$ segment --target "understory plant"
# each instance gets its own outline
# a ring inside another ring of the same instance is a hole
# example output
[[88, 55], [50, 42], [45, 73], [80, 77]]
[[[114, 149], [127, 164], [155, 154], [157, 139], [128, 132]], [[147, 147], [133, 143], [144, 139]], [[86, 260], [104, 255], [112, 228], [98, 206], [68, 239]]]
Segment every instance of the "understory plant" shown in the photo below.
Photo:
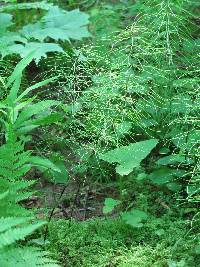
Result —
[[[198, 3], [185, 0], [178, 1], [139, 1], [128, 8], [128, 15], [133, 19], [133, 23], [124, 30], [116, 29], [116, 35], [99, 36], [96, 44], [87, 45], [79, 50], [74, 62], [72, 74], [74, 80], [60, 80], [61, 84], [71, 96], [67, 104], [62, 107], [69, 120], [63, 127], [64, 135], [71, 140], [70, 145], [73, 144], [73, 153], [80, 158], [79, 164], [83, 166], [82, 173], [89, 174], [88, 165], [92, 158], [97, 160], [97, 168], [109, 168], [100, 159], [112, 163], [118, 163], [117, 170], [122, 167], [124, 162], [130, 166], [136, 166], [136, 157], [130, 148], [139, 145], [137, 157], [142, 156], [144, 143], [150, 140], [156, 140], [157, 144], [152, 153], [142, 158], [139, 167], [135, 169], [131, 167], [128, 172], [118, 172], [122, 179], [127, 179], [127, 175], [132, 175], [141, 182], [147, 182], [157, 187], [161, 190], [166, 190], [180, 199], [187, 198], [185, 194], [189, 193], [190, 202], [193, 194], [198, 200], [199, 136], [199, 125], [198, 121], [199, 107], [199, 32], [197, 11]], [[84, 78], [81, 74], [86, 74], [87, 85], [79, 87], [79, 80]], [[79, 66], [84, 66], [84, 72], [81, 72]], [[64, 76], [58, 67], [58, 73]], [[62, 141], [68, 147], [68, 141]], [[106, 171], [103, 175], [109, 175]], [[144, 168], [144, 159], [146, 167]]]
[[[23, 58], [27, 56], [32, 50], [36, 50], [34, 58], [35, 62], [38, 63], [42, 57], [47, 57], [47, 53], [53, 52], [64, 53], [63, 47], [66, 41], [69, 44], [71, 40], [80, 40], [85, 37], [89, 37], [90, 35], [87, 28], [89, 16], [86, 13], [82, 12], [78, 9], [67, 11], [52, 4], [45, 1], [40, 2], [26, 3], [12, 3], [3, 5], [0, 9], [0, 32], [1, 36], [0, 41], [0, 53], [3, 58], [8, 55], [18, 54]], [[21, 25], [13, 27], [12, 17], [13, 18], [12, 12], [17, 16], [18, 12], [20, 18], [23, 10], [36, 10], [32, 15], [32, 23], [28, 23], [23, 25], [23, 21], [19, 22]], [[36, 21], [33, 19], [36, 15]], [[41, 12], [37, 10], [43, 10]], [[12, 31], [11, 28], [15, 28]]]
[[[185, 267], [191, 265], [200, 250], [197, 245], [189, 258], [181, 253], [176, 257], [172, 254], [178, 249], [180, 242], [184, 242], [184, 253], [188, 254], [185, 239], [198, 228], [198, 205], [200, 198], [200, 163], [199, 92], [200, 78], [199, 74], [200, 56], [198, 1], [180, 0], [171, 0], [103, 1], [70, 1], [56, 5], [48, 1], [25, 3], [9, 0], [0, 6], [0, 53], [2, 57], [0, 64], [0, 248], [0, 266], [59, 266], [42, 248], [44, 241], [32, 239], [47, 222], [39, 220], [39, 213], [26, 208], [26, 203], [34, 193], [33, 188], [35, 182], [32, 170], [37, 167], [42, 178], [52, 176], [51, 182], [67, 185], [70, 174], [72, 178], [72, 184], [78, 187], [77, 192], [70, 192], [70, 197], [62, 198], [65, 191], [64, 187], [49, 216], [50, 228], [46, 228], [44, 240], [55, 257], [67, 266], [82, 264], [109, 266], [154, 266]], [[94, 208], [89, 206], [95, 196], [98, 202], [104, 202], [101, 215], [105, 216], [104, 227], [109, 227], [109, 239], [105, 233], [98, 234], [102, 221], [84, 222], [76, 232], [76, 224], [72, 220], [64, 222], [51, 222], [55, 210], [61, 210], [65, 217], [69, 218], [74, 215], [73, 208], [77, 205], [79, 213], [84, 212], [84, 217]], [[192, 228], [188, 231], [183, 227], [185, 236], [175, 238], [172, 233], [178, 229], [173, 228], [168, 239], [157, 246], [167, 231], [167, 225], [162, 215], [170, 215], [177, 210], [191, 221]], [[103, 193], [97, 188], [91, 188], [97, 182], [111, 181], [110, 191], [105, 189]], [[16, 55], [22, 58], [10, 76], [13, 63], [17, 59]], [[91, 259], [88, 247], [99, 255]], [[42, 76], [47, 78], [30, 85], [29, 80], [39, 80]], [[129, 246], [122, 245], [122, 251], [117, 250], [121, 240]], [[117, 226], [107, 217], [117, 217]], [[24, 73], [27, 69], [27, 84], [23, 84]], [[144, 241], [149, 239], [148, 231], [151, 227], [150, 237], [153, 244]], [[24, 19], [24, 14], [28, 9], [31, 15]], [[82, 191], [87, 187], [87, 192], [82, 200]], [[195, 245], [200, 241], [197, 235], [193, 241]], [[42, 244], [40, 248], [32, 245], [34, 242]], [[128, 232], [124, 239], [120, 231]], [[48, 233], [52, 244], [48, 245]], [[87, 10], [91, 18], [89, 23], [89, 16], [83, 10]], [[153, 260], [148, 260], [153, 251]], [[80, 6], [81, 10], [72, 8]], [[101, 258], [100, 253], [106, 256]], [[72, 204], [71, 195], [74, 199]]]
[[35, 51], [21, 61], [15, 68], [8, 81], [0, 80], [9, 92], [8, 96], [0, 103], [1, 121], [2, 129], [4, 132], [4, 140], [0, 147], [0, 197], [1, 201], [0, 206], [0, 252], [1, 254], [0, 265], [5, 267], [10, 266], [58, 266], [56, 262], [47, 258], [47, 253], [36, 247], [25, 245], [25, 243], [19, 243], [19, 241], [24, 240], [37, 229], [45, 224], [36, 217], [33, 211], [27, 209], [21, 204], [34, 193], [33, 190], [28, 188], [34, 184], [35, 180], [28, 180], [24, 179], [28, 174], [31, 169], [35, 166], [41, 166], [59, 172], [61, 171], [51, 162], [47, 159], [31, 155], [33, 151], [25, 149], [25, 145], [29, 139], [27, 133], [40, 125], [39, 120], [43, 121], [50, 115], [41, 113], [45, 110], [53, 106], [58, 103], [41, 101], [35, 104], [33, 102], [36, 97], [24, 99], [28, 93], [35, 89], [52, 81], [52, 79], [43, 81], [28, 88], [20, 94], [18, 94], [19, 90], [23, 71], [26, 66], [33, 60]]

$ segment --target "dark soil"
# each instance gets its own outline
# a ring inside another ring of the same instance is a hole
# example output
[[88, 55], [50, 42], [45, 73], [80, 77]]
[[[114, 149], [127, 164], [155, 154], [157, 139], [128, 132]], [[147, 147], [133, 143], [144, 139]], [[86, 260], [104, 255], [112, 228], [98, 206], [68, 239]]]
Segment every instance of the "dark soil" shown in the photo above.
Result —
[[105, 198], [110, 197], [115, 198], [119, 198], [118, 190], [114, 187], [111, 187], [100, 184], [94, 184], [86, 185], [73, 181], [69, 182], [67, 186], [61, 185], [56, 185], [46, 181], [37, 184], [35, 189], [40, 193], [29, 198], [25, 203], [26, 207], [31, 208], [39, 208], [39, 217], [46, 218], [47, 214], [48, 218], [53, 211], [52, 218], [60, 218], [69, 219], [73, 218], [79, 221], [83, 221], [91, 218], [98, 217], [104, 217], [103, 211], [103, 207]]

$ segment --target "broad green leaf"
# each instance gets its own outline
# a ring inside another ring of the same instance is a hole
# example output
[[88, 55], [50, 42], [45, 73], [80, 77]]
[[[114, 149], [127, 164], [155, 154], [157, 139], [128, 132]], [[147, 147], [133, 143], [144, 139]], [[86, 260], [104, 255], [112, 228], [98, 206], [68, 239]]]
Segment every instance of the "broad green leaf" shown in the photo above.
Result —
[[31, 39], [34, 38], [35, 40], [39, 40], [40, 42], [44, 42], [45, 39], [49, 37], [57, 41], [60, 39], [61, 40], [69, 41], [69, 39], [65, 32], [62, 28], [50, 27], [46, 27], [41, 23], [40, 22], [33, 24], [29, 24], [23, 27], [21, 34], [27, 38], [27, 39]]
[[[58, 28], [63, 30], [66, 37], [66, 39], [71, 39], [80, 40], [84, 37], [88, 37], [91, 35], [88, 31], [87, 26], [89, 22], [89, 17], [90, 16], [85, 13], [79, 11], [78, 9], [67, 12], [57, 7], [52, 7], [44, 18], [43, 20], [47, 28]], [[62, 38], [60, 39], [63, 39], [63, 35]]]
[[32, 104], [21, 112], [18, 117], [15, 123], [15, 127], [19, 127], [25, 122], [30, 119], [33, 115], [38, 115], [42, 112], [47, 110], [53, 106], [59, 105], [60, 102], [52, 100], [43, 100], [45, 101], [41, 101], [35, 104]]
[[43, 125], [47, 125], [58, 122], [63, 120], [63, 114], [59, 113], [54, 113], [50, 114], [46, 116], [42, 116], [37, 119], [34, 119], [30, 121], [31, 123], [31, 124], [35, 125], [39, 125], [39, 126]]
[[29, 157], [29, 162], [34, 165], [36, 166], [43, 167], [49, 169], [50, 169], [56, 172], [61, 173], [61, 170], [53, 163], [49, 160], [45, 158], [43, 158], [36, 156], [33, 156]]
[[42, 57], [47, 57], [47, 53], [50, 52], [64, 52], [60, 45], [53, 43], [43, 43], [33, 42], [29, 42], [23, 47], [22, 48], [15, 51], [14, 52], [18, 54], [23, 58], [26, 58], [26, 56], [34, 51], [35, 51], [33, 58], [35, 61], [37, 65], [38, 63]]
[[[196, 194], [200, 192], [200, 190], [199, 185], [191, 184], [189, 185], [188, 185], [186, 189], [187, 189], [187, 193], [189, 197], [191, 197]], [[200, 179], [200, 176], [197, 176], [196, 179]]]
[[71, 39], [80, 40], [84, 37], [89, 37], [90, 35], [87, 28], [88, 20], [89, 16], [85, 13], [81, 12], [78, 10], [73, 10], [68, 12], [55, 6], [50, 8], [47, 14], [43, 17], [42, 21], [38, 22], [34, 24], [29, 24], [23, 27], [21, 34], [28, 39], [32, 39], [33, 38], [42, 42], [48, 37], [49, 37], [57, 41], [59, 40], [68, 41]]
[[181, 259], [183, 260], [177, 261], [169, 260], [168, 263], [168, 267], [188, 267], [187, 263], [186, 263], [185, 259]]
[[54, 163], [55, 165], [59, 170], [59, 172], [55, 171], [53, 171], [53, 182], [56, 184], [67, 184], [69, 180], [69, 175], [65, 165], [63, 161], [59, 161]]
[[3, 33], [6, 29], [8, 27], [12, 25], [13, 24], [12, 21], [12, 15], [10, 14], [4, 13], [0, 13], [0, 33]]
[[107, 214], [113, 211], [114, 208], [121, 203], [121, 201], [110, 198], [106, 198], [104, 203], [103, 212], [105, 214]]
[[159, 229], [155, 231], [155, 234], [159, 236], [163, 236], [165, 234], [165, 230], [163, 229]]
[[168, 189], [174, 192], [180, 191], [182, 189], [182, 185], [180, 183], [172, 182], [173, 183], [169, 183], [166, 185]]
[[141, 118], [139, 122], [139, 126], [143, 128], [153, 127], [154, 126], [158, 125], [158, 122], [154, 121], [156, 120], [150, 119], [143, 119]]
[[25, 107], [31, 105], [31, 103], [35, 100], [36, 96], [35, 96], [31, 98], [28, 98], [27, 100], [20, 103], [16, 103], [16, 107], [15, 105], [14, 109], [16, 112], [19, 111], [23, 110]]
[[[24, 26], [18, 33], [9, 31], [7, 31], [7, 27], [12, 26], [12, 15], [5, 13], [0, 13], [0, 53], [2, 57], [12, 54], [19, 54], [23, 58], [27, 56], [31, 52], [34, 50], [37, 50], [34, 57], [35, 62], [38, 63], [42, 57], [47, 57], [47, 53], [51, 52], [55, 52], [64, 53], [64, 51], [60, 45], [56, 43], [49, 43], [49, 38], [57, 41], [59, 40], [66, 41], [70, 42], [70, 39], [76, 40], [80, 40], [85, 37], [90, 37], [87, 26], [89, 22], [89, 15], [76, 9], [68, 12], [56, 6], [43, 2], [39, 3], [18, 3], [16, 6], [17, 9], [24, 8], [39, 8], [48, 10], [48, 12], [43, 16], [41, 20], [34, 24], [29, 24]], [[13, 10], [15, 5], [11, 5], [6, 7], [7, 10]], [[38, 40], [41, 42], [36, 42]]]
[[16, 130], [16, 135], [21, 136], [26, 134], [30, 132], [31, 131], [32, 131], [38, 127], [38, 125], [27, 125], [25, 126], [24, 126]]
[[142, 160], [146, 158], [153, 148], [157, 145], [158, 141], [157, 139], [149, 139], [151, 140], [142, 141], [135, 143], [130, 144], [130, 145], [117, 148], [106, 153], [100, 155], [100, 159], [101, 159], [110, 163], [118, 163], [118, 165], [116, 168], [116, 172], [120, 174], [121, 175], [127, 175], [132, 172], [134, 168], [139, 167]]
[[[24, 121], [19, 127], [17, 124], [18, 128], [16, 130], [17, 135], [23, 135], [41, 126], [48, 125], [55, 123], [62, 120], [63, 119], [63, 115], [60, 113], [51, 113], [53, 114], [39, 116], [39, 118], [37, 119], [32, 119]], [[15, 127], [16, 129], [16, 124]]]
[[[27, 42], [26, 38], [24, 38], [17, 33], [13, 32], [10, 32], [6, 31], [6, 33], [5, 33], [0, 37], [1, 45], [10, 46], [14, 45], [16, 43], [14, 42], [19, 42], [24, 44], [28, 43]], [[9, 50], [12, 50], [12, 48], [8, 47]]]
[[187, 114], [185, 113], [190, 113], [193, 108], [193, 102], [190, 96], [186, 95], [177, 95], [177, 96], [173, 98], [173, 99], [169, 104], [169, 108], [170, 108], [172, 113], [176, 114], [177, 113], [182, 113]]
[[140, 175], [139, 173], [137, 177], [134, 177], [135, 179], [139, 181], [143, 181], [147, 178], [147, 174], [145, 173], [140, 173]]
[[164, 165], [177, 164], [182, 163], [191, 164], [193, 161], [191, 159], [187, 158], [184, 156], [177, 154], [171, 154], [173, 155], [166, 156], [162, 158], [155, 162], [159, 165]]
[[4, 42], [4, 44], [1, 37], [0, 40], [0, 54], [2, 55], [2, 59], [3, 58], [8, 55], [15, 54], [19, 53], [16, 51], [21, 51], [19, 50], [23, 49], [24, 46], [20, 44], [16, 44], [14, 43], [15, 41], [13, 40], [13, 43], [7, 44]]
[[195, 253], [200, 255], [200, 245], [196, 245], [195, 248]]
[[122, 215], [122, 219], [125, 223], [137, 228], [143, 226], [143, 223], [142, 222], [146, 220], [148, 216], [147, 215], [146, 213], [140, 210], [136, 209], [132, 209], [131, 211], [123, 213]]
[[162, 167], [152, 172], [148, 177], [151, 181], [155, 184], [161, 185], [169, 183], [173, 178], [178, 177], [182, 177], [185, 173], [185, 171], [173, 169], [166, 167]]

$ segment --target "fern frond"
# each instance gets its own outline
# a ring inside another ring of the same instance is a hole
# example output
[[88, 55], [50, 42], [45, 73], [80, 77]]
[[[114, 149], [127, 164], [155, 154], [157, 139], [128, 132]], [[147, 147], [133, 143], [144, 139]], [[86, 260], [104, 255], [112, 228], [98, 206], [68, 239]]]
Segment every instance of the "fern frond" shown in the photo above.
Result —
[[1, 198], [0, 205], [0, 216], [4, 217], [7, 216], [30, 216], [32, 212], [29, 210], [27, 210], [18, 204], [19, 201], [26, 199], [26, 198], [31, 196], [33, 192], [21, 191], [25, 189], [26, 189], [34, 183], [33, 181], [19, 181], [13, 182], [13, 183], [8, 180], [0, 179], [0, 200]]
[[[32, 54], [30, 54], [19, 63], [14, 70], [7, 83], [6, 88], [12, 87], [6, 101], [1, 104], [1, 108], [6, 110], [3, 114], [5, 115], [5, 119], [1, 119], [5, 127], [5, 135], [6, 143], [0, 146], [0, 256], [0, 266], [4, 267], [9, 266], [16, 266], [20, 267], [24, 266], [58, 266], [55, 262], [48, 259], [46, 253], [35, 248], [23, 247], [17, 247], [17, 242], [23, 240], [37, 229], [46, 223], [41, 221], [33, 224], [32, 219], [33, 211], [27, 209], [21, 206], [19, 202], [26, 199], [32, 195], [33, 191], [27, 189], [35, 182], [31, 181], [22, 180], [25, 175], [31, 168], [35, 164], [44, 165], [48, 168], [58, 168], [48, 160], [31, 156], [31, 151], [25, 151], [24, 146], [26, 141], [20, 141], [17, 132], [18, 128], [25, 126], [27, 126], [25, 122], [32, 116], [38, 115], [38, 112], [42, 111], [58, 103], [55, 101], [45, 101], [32, 105], [26, 109], [21, 110], [24, 106], [23, 103], [20, 110], [16, 105], [17, 95], [21, 84], [22, 72], [28, 63], [33, 59]], [[22, 93], [22, 97], [31, 90], [38, 87], [35, 85]], [[44, 81], [38, 85], [44, 84], [48, 81]], [[21, 120], [22, 124], [17, 124]], [[19, 116], [19, 120], [17, 120], [18, 114]]]
[[11, 202], [4, 202], [0, 204], [0, 216], [20, 216], [18, 217], [23, 216], [30, 216], [34, 213], [33, 212], [24, 208], [18, 204]]
[[28, 267], [26, 266], [35, 267], [59, 267], [59, 265], [54, 260], [50, 260], [48, 257], [47, 259], [48, 253], [42, 251], [36, 248], [32, 247], [20, 247], [18, 248], [14, 248], [7, 250], [0, 250], [1, 257], [0, 260], [0, 266], [7, 267], [14, 267], [12, 266], [19, 267]]
[[28, 222], [31, 218], [25, 217], [8, 217], [4, 218], [0, 218], [0, 233], [5, 231], [15, 226]]
[[[16, 228], [11, 228], [4, 232], [0, 234], [0, 249], [4, 247], [12, 244], [19, 240], [23, 240], [30, 234], [43, 225], [44, 225], [44, 222], [40, 222], [32, 225], [30, 224], [26, 225], [28, 226], [23, 226]], [[0, 224], [2, 223], [0, 218]]]

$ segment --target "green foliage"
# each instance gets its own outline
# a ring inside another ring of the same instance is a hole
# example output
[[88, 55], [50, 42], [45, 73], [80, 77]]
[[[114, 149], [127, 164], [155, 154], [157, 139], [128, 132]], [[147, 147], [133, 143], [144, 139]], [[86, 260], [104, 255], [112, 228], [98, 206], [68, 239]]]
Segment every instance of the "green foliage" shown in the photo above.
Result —
[[[94, 43], [85, 45], [70, 57], [58, 56], [52, 71], [60, 74], [60, 98], [64, 95], [68, 103], [62, 107], [69, 122], [63, 126], [64, 138], [55, 139], [55, 142], [67, 145], [70, 143], [70, 150], [79, 160], [81, 175], [85, 172], [88, 176], [91, 163], [96, 172], [92, 172], [93, 177], [103, 176], [107, 178], [109, 172], [113, 178], [112, 172], [106, 165], [98, 161], [97, 154], [102, 154], [106, 151], [127, 147], [134, 142], [142, 140], [153, 139], [159, 140], [159, 146], [165, 146], [168, 152], [164, 154], [155, 152], [145, 164], [146, 169], [137, 174], [144, 182], [148, 181], [152, 183], [168, 186], [177, 190], [185, 189], [185, 181], [188, 180], [197, 161], [199, 137], [198, 115], [199, 105], [198, 95], [199, 83], [199, 61], [194, 59], [194, 54], [199, 56], [198, 34], [199, 32], [195, 12], [197, 4], [186, 1], [163, 1], [138, 1], [134, 4], [130, 1], [111, 4], [108, 0], [104, 3], [96, 3], [90, 10], [92, 24], [91, 29], [95, 36]], [[171, 176], [169, 181], [168, 170], [164, 175], [162, 165], [167, 165], [170, 173], [179, 168], [187, 169], [187, 174]], [[122, 166], [121, 162], [112, 160], [114, 155], [110, 154], [110, 163], [118, 163], [117, 169]], [[133, 169], [131, 163], [128, 170], [120, 173], [129, 174]], [[123, 150], [120, 157], [127, 159]], [[80, 146], [85, 148], [79, 150]], [[184, 188], [180, 184], [184, 183]], [[66, 137], [69, 141], [65, 141]]]
[[153, 148], [157, 145], [158, 141], [159, 140], [153, 139], [150, 140], [142, 141], [135, 143], [131, 144], [128, 146], [117, 148], [104, 154], [100, 156], [100, 158], [110, 163], [111, 163], [115, 162], [119, 164], [116, 168], [116, 172], [120, 174], [121, 175], [126, 175], [130, 174], [133, 170], [135, 168], [139, 167], [141, 162], [144, 158], [146, 158]]
[[[20, 202], [30, 197], [33, 193], [32, 191], [28, 192], [27, 189], [29, 186], [33, 185], [34, 181], [14, 181], [13, 178], [20, 170], [20, 164], [23, 159], [23, 153], [20, 158], [14, 162], [19, 163], [18, 171], [16, 171], [14, 167], [12, 169], [12, 160], [6, 162], [10, 165], [8, 165], [8, 169], [12, 170], [13, 177], [6, 176], [7, 171], [4, 169], [5, 172], [4, 177], [0, 176], [0, 239], [1, 237], [0, 246], [0, 252], [1, 254], [0, 265], [7, 267], [15, 265], [20, 267], [29, 265], [34, 266], [58, 266], [54, 261], [50, 260], [46, 257], [48, 254], [43, 252], [39, 249], [34, 247], [24, 246], [17, 245], [16, 241], [23, 240], [29, 235], [44, 224], [44, 222], [33, 222], [33, 212], [27, 210], [20, 205]], [[2, 168], [0, 165], [0, 169], [2, 172]]]
[[8, 132], [12, 124], [12, 127], [15, 132], [16, 136], [22, 136], [32, 130], [40, 126], [40, 122], [45, 123], [45, 117], [48, 121], [49, 116], [52, 111], [50, 108], [59, 104], [59, 102], [55, 101], [48, 100], [40, 101], [37, 103], [33, 103], [34, 98], [26, 99], [28, 93], [55, 80], [56, 77], [51, 78], [38, 83], [34, 85], [29, 87], [20, 94], [19, 95], [22, 74], [24, 69], [32, 60], [34, 58], [35, 52], [31, 52], [28, 56], [21, 60], [15, 68], [12, 74], [8, 79], [7, 84], [5, 84], [7, 91], [10, 90], [6, 99], [1, 102], [1, 111], [5, 117], [1, 120], [4, 122], [5, 128]]
[[154, 184], [166, 184], [172, 181], [177, 177], [181, 177], [185, 175], [183, 174], [186, 174], [186, 171], [180, 169], [174, 169], [166, 167], [160, 167], [152, 172], [148, 177]]
[[[168, 262], [172, 261], [177, 262], [183, 260], [189, 265], [198, 266], [199, 262], [199, 255], [193, 254], [194, 242], [191, 235], [186, 237], [187, 228], [184, 222], [166, 216], [159, 219], [150, 218], [148, 223], [142, 228], [134, 228], [125, 224], [122, 220], [111, 219], [101, 220], [103, 219], [90, 220], [83, 222], [75, 222], [74, 220], [69, 228], [69, 221], [61, 220], [55, 221], [50, 224], [49, 233], [49, 241], [48, 248], [56, 259], [61, 259], [63, 266], [67, 263], [69, 267], [88, 266], [98, 266], [103, 267], [107, 265], [113, 265], [121, 267], [133, 267], [168, 266]], [[175, 245], [178, 239], [179, 243]], [[198, 244], [197, 239], [195, 244]]]
[[[6, 99], [1, 103], [0, 107], [4, 117], [1, 121], [5, 126], [6, 143], [0, 146], [0, 232], [0, 251], [1, 255], [0, 264], [2, 266], [11, 266], [15, 265], [20, 267], [29, 265], [34, 266], [58, 266], [54, 261], [49, 260], [46, 256], [47, 254], [36, 248], [25, 246], [24, 247], [17, 245], [17, 241], [23, 240], [44, 224], [44, 222], [33, 223], [33, 212], [27, 210], [20, 205], [20, 202], [24, 201], [34, 193], [31, 191], [27, 191], [27, 188], [33, 185], [34, 181], [30, 181], [22, 180], [34, 165], [40, 165], [58, 172], [61, 170], [48, 160], [32, 156], [29, 150], [25, 151], [24, 146], [25, 141], [19, 140], [25, 138], [23, 134], [19, 134], [17, 127], [21, 125], [39, 112], [44, 109], [44, 107], [41, 103], [42, 108], [36, 108], [36, 104], [28, 108], [26, 106], [28, 101], [19, 103], [18, 101], [23, 100], [23, 97], [32, 90], [38, 87], [37, 85], [31, 87], [26, 90], [18, 97], [18, 93], [24, 68], [30, 63], [34, 56], [32, 52], [28, 57], [24, 58], [15, 68], [12, 74], [8, 79], [7, 84], [4, 84], [10, 91]], [[22, 111], [25, 106], [26, 108], [26, 114]], [[47, 81], [41, 83], [38, 85], [43, 85], [47, 83]], [[48, 104], [45, 108], [50, 107]], [[21, 103], [21, 108], [18, 107]]]
[[120, 7], [118, 5], [106, 4], [99, 4], [101, 5], [95, 7], [91, 9], [91, 24], [92, 22], [91, 29], [93, 33], [94, 33], [96, 37], [101, 38], [105, 38], [109, 36], [117, 31], [119, 31], [120, 25]]
[[0, 9], [0, 11], [10, 11], [18, 9], [40, 9], [49, 10], [52, 6], [52, 4], [45, 1], [36, 2], [36, 1], [32, 3], [17, 3], [17, 1], [15, 0], [5, 0], [3, 1], [7, 3], [11, 3], [12, 4], [3, 5]]
[[49, 167], [50, 171], [53, 170], [52, 174], [53, 180], [55, 184], [63, 184], [67, 185], [69, 180], [69, 174], [63, 161], [60, 160], [58, 161], [54, 164], [57, 168], [57, 170], [50, 168]]
[[[75, 205], [81, 209], [76, 216], [81, 218], [82, 206], [82, 191], [87, 186], [93, 188], [96, 181], [111, 181], [110, 191], [101, 196], [101, 192], [89, 190], [84, 201], [85, 218], [91, 198], [97, 195], [98, 209], [105, 197], [103, 212], [106, 216], [106, 220], [89, 221], [82, 224], [65, 221], [52, 222], [49, 234], [50, 243], [48, 247], [55, 259], [61, 261], [64, 266], [146, 266], [199, 266], [199, 239], [197, 233], [194, 239], [191, 234], [198, 226], [197, 203], [200, 199], [199, 128], [199, 16], [199, 1], [175, 0], [161, 1], [157, 0], [121, 1], [64, 1], [52, 1], [59, 6], [44, 1], [27, 3], [6, 0], [0, 8], [0, 52], [3, 59], [0, 63], [0, 111], [1, 115], [0, 178], [0, 266], [56, 266], [55, 262], [48, 259], [46, 253], [38, 249], [27, 245], [26, 240], [33, 231], [44, 224], [35, 219], [32, 210], [27, 210], [22, 203], [33, 194], [30, 188], [34, 182], [27, 179], [35, 166], [48, 178], [50, 174], [54, 182], [66, 188], [70, 175], [79, 186], [74, 201], [69, 200], [70, 204], [61, 203], [58, 208], [67, 217], [76, 214], [73, 210]], [[172, 214], [179, 209], [179, 213], [191, 223], [191, 230], [181, 223], [172, 221], [165, 214]], [[10, 66], [7, 60], [13, 54], [19, 55], [23, 58], [10, 76]], [[39, 82], [29, 86], [23, 86], [24, 68], [31, 63], [27, 71], [29, 80], [39, 80]], [[90, 14], [90, 29], [93, 37], [82, 45], [79, 41], [91, 36], [88, 30], [89, 15], [75, 8], [80, 8]], [[108, 216], [116, 216], [115, 212], [120, 215], [119, 221], [110, 221]], [[38, 155], [48, 155], [56, 163]], [[180, 206], [175, 207], [175, 199], [179, 201]], [[55, 206], [48, 221], [54, 216]], [[70, 172], [66, 171], [66, 162]], [[37, 78], [44, 75], [46, 79]]]
[[9, 267], [13, 266], [22, 267], [30, 266], [30, 265], [34, 267], [43, 266], [49, 267], [47, 266], [55, 267], [59, 267], [59, 265], [54, 261], [47, 258], [48, 253], [44, 252], [42, 252], [38, 249], [33, 247], [24, 247], [22, 248], [15, 248], [8, 250], [1, 251], [1, 255], [0, 264], [2, 264], [2, 266]]
[[30, 170], [31, 166], [27, 164], [30, 158], [30, 151], [24, 152], [24, 145], [20, 142], [16, 142], [16, 140], [12, 140], [9, 138], [7, 144], [1, 146], [0, 149], [1, 154], [0, 165], [1, 169], [0, 170], [0, 177], [11, 180], [11, 181], [15, 181], [19, 179], [26, 173]]
[[56, 52], [63, 53], [64, 51], [61, 46], [57, 43], [50, 43], [48, 39], [56, 41], [61, 40], [61, 41], [80, 40], [85, 37], [89, 37], [90, 35], [88, 31], [87, 26], [89, 22], [89, 17], [86, 13], [81, 12], [77, 9], [68, 12], [56, 6], [52, 6], [44, 2], [38, 4], [36, 1], [36, 3], [11, 5], [6, 7], [7, 12], [17, 7], [17, 9], [48, 9], [47, 13], [38, 21], [34, 24], [29, 24], [25, 25], [22, 29], [17, 32], [11, 31], [10, 32], [8, 28], [13, 25], [12, 19], [12, 15], [7, 13], [0, 13], [0, 34], [3, 35], [0, 39], [0, 52], [3, 58], [7, 55], [14, 54], [19, 54], [23, 58], [27, 56], [31, 51], [37, 50], [34, 56], [35, 62], [38, 63], [42, 57], [47, 57], [47, 53], [52, 52]]
[[[84, 131], [82, 131], [82, 136], [86, 135], [90, 136], [90, 139], [96, 141], [100, 144], [105, 144], [107, 145], [112, 142], [112, 143], [116, 144], [130, 131], [131, 127], [131, 123], [129, 119], [128, 109], [130, 108], [133, 103], [132, 99], [124, 95], [117, 89], [113, 87], [109, 88], [105, 88], [107, 81], [102, 80], [103, 84], [99, 83], [97, 87], [92, 88], [84, 92], [82, 96], [78, 99], [74, 105], [80, 107], [75, 113], [76, 118], [83, 117], [80, 123], [84, 126]], [[96, 77], [95, 81], [98, 79]]]
[[[46, 257], [47, 253], [43, 252], [39, 249], [34, 247], [23, 246], [23, 247], [16, 244], [16, 241], [23, 240], [29, 235], [44, 224], [44, 222], [33, 222], [32, 212], [28, 212], [25, 208], [22, 208], [19, 202], [31, 196], [32, 192], [22, 192], [32, 185], [34, 181], [27, 181], [9, 182], [8, 180], [4, 180], [0, 177], [0, 200], [1, 198], [0, 207], [0, 254], [1, 252], [0, 264], [1, 266], [10, 267], [14, 265], [21, 267], [29, 265], [34, 266], [58, 266], [55, 261], [50, 260]], [[13, 168], [13, 174], [15, 171]]]
[[115, 207], [121, 203], [121, 201], [110, 198], [106, 198], [104, 203], [103, 212], [105, 214], [112, 212]]
[[24, 200], [31, 196], [33, 194], [32, 190], [28, 191], [28, 188], [34, 184], [34, 181], [14, 181], [16, 182], [6, 180], [1, 177], [0, 183], [1, 187], [1, 194], [0, 213], [1, 217], [6, 219], [6, 217], [19, 217], [24, 216], [22, 217], [27, 217], [27, 222], [30, 218], [31, 215], [32, 217], [32, 212], [27, 210], [20, 205], [19, 203]]
[[134, 227], [141, 227], [143, 224], [141, 222], [147, 219], [147, 214], [144, 212], [140, 210], [134, 209], [130, 211], [122, 214], [122, 220], [126, 222], [125, 223], [130, 225]]
[[[24, 238], [42, 225], [42, 223], [39, 223], [35, 225], [31, 225], [19, 227], [22, 225], [27, 222], [27, 217], [25, 221], [25, 218], [13, 218], [15, 217], [9, 218], [10, 217], [3, 219], [0, 220], [0, 226], [2, 226], [1, 228], [3, 228], [4, 223], [9, 223], [9, 220], [11, 225], [7, 225], [7, 227], [3, 229], [1, 229], [0, 237], [1, 237], [0, 248], [1, 249], [6, 246], [10, 245], [14, 243], [18, 240], [23, 240]], [[21, 219], [21, 223], [20, 221]]]
[[25, 46], [21, 45], [15, 46], [14, 49], [11, 50], [11, 53], [18, 54], [23, 58], [25, 57], [31, 52], [36, 50], [38, 52], [36, 53], [35, 54], [35, 61], [37, 65], [39, 61], [40, 61], [42, 57], [47, 57], [47, 53], [53, 52], [57, 52], [62, 53], [64, 52], [62, 48], [57, 44], [53, 43], [44, 43], [32, 42], [28, 42]]

